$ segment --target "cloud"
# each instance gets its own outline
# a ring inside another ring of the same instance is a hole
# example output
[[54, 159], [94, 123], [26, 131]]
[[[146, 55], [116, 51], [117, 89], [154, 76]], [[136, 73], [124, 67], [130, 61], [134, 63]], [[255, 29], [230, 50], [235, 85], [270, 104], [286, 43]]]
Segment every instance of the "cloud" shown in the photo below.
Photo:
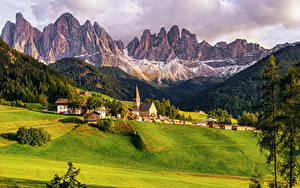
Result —
[[92, 21], [96, 21], [101, 25], [116, 39], [120, 38], [127, 43], [135, 36], [139, 37], [144, 29], [150, 29], [154, 32], [158, 32], [161, 27], [169, 28], [175, 24], [188, 29], [193, 33], [196, 33], [199, 40], [204, 39], [212, 43], [218, 40], [232, 41], [236, 38], [245, 38], [253, 42], [257, 42], [267, 47], [271, 47], [277, 43], [288, 41], [298, 40], [300, 29], [300, 0], [183, 0], [98, 0], [48, 0], [43, 1], [35, 0], [23, 0], [28, 2], [22, 4], [24, 10], [32, 10], [28, 20], [35, 26], [41, 29], [48, 24], [55, 21], [63, 12], [70, 12], [82, 23], [87, 19]]

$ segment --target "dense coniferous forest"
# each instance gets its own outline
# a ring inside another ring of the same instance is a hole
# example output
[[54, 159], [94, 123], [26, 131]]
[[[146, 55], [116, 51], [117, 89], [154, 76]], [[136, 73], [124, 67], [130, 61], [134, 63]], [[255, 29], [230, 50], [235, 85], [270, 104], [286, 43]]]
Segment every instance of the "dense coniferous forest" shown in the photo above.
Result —
[[[254, 112], [258, 111], [257, 106], [259, 103], [259, 99], [262, 93], [261, 88], [263, 83], [262, 76], [262, 72], [264, 68], [264, 64], [268, 59], [270, 57], [266, 57], [260, 61], [252, 66], [244, 70], [230, 78], [213, 88], [202, 91], [192, 98], [183, 100], [180, 106], [185, 110], [196, 110], [194, 109], [209, 111], [214, 109], [221, 108], [225, 109], [236, 117], [241, 114], [244, 110], [250, 112]], [[281, 73], [285, 70], [290, 66], [297, 63], [300, 59], [300, 44], [295, 45], [287, 47], [280, 50], [274, 53], [276, 63], [281, 67]]]
[[0, 97], [10, 101], [17, 100], [21, 100], [25, 102], [38, 102], [40, 96], [46, 96], [47, 100], [51, 102], [55, 101], [58, 97], [65, 97], [68, 95], [71, 85], [75, 85], [75, 82], [72, 81], [61, 75], [47, 66], [39, 62], [30, 56], [21, 53], [11, 48], [1, 39], [0, 40]]

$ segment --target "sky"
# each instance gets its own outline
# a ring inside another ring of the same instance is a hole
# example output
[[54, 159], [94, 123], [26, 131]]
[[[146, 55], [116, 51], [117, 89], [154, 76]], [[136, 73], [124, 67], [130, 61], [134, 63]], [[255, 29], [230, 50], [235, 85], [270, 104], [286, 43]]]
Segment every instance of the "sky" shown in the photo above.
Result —
[[45, 26], [55, 21], [62, 13], [68, 12], [74, 15], [82, 24], [88, 19], [93, 22], [97, 21], [115, 40], [122, 39], [125, 45], [137, 35], [139, 39], [144, 29], [150, 29], [152, 33], [158, 33], [161, 27], [165, 27], [168, 31], [171, 26], [176, 24], [181, 28], [185, 28], [196, 34], [199, 41], [205, 40], [213, 45], [217, 42], [222, 41], [231, 42], [238, 38], [245, 39], [249, 42], [257, 43], [266, 48], [271, 48], [277, 44], [300, 41], [300, 0], [1, 0], [0, 7], [0, 29], [2, 30], [7, 20], [15, 22], [15, 14], [20, 11], [25, 18], [34, 26], [42, 31]]

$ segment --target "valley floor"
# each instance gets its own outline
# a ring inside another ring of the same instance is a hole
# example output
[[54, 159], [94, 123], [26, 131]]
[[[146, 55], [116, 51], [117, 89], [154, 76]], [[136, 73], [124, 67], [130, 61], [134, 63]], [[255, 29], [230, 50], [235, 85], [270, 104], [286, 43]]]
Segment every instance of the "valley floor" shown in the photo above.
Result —
[[239, 132], [178, 125], [172, 125], [141, 122], [129, 122], [135, 130], [145, 150], [141, 150], [134, 144], [132, 134], [115, 134], [103, 132], [96, 128], [86, 125], [76, 125], [69, 116], [65, 116], [17, 108], [0, 106], [0, 133], [15, 132], [20, 126], [31, 127], [43, 127], [50, 133], [53, 139], [50, 143], [40, 147], [35, 147], [20, 145], [15, 142], [0, 137], [0, 184], [13, 185], [26, 185], [39, 187], [53, 178], [55, 174], [63, 175], [67, 169], [67, 162], [72, 161], [75, 167], [81, 168], [79, 180], [91, 186], [128, 187], [248, 187], [249, 177], [253, 172], [254, 166], [259, 166], [266, 175], [270, 170], [265, 166], [263, 158], [256, 144], [256, 138], [252, 132]]

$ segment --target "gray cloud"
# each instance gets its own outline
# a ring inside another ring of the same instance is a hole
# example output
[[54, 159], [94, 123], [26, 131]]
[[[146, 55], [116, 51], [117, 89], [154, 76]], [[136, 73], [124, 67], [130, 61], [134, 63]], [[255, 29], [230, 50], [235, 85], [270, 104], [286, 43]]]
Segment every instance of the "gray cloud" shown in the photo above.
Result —
[[[297, 40], [299, 36], [300, 26], [300, 13], [298, 13], [300, 8], [300, 0], [183, 0], [83, 0], [52, 0], [46, 1], [30, 0], [31, 17], [39, 28], [55, 21], [59, 15], [65, 12], [70, 12], [79, 19], [82, 24], [87, 18], [92, 21], [96, 21], [101, 25], [116, 39], [120, 38], [126, 43], [135, 36], [141, 36], [143, 29], [150, 29], [154, 32], [158, 32], [161, 27], [169, 28], [175, 24], [188, 29], [192, 32], [197, 34], [200, 40], [204, 39], [212, 43], [218, 40], [223, 40], [230, 41], [236, 38], [245, 38], [253, 42], [256, 42], [268, 47], [287, 41], [291, 42]], [[292, 33], [287, 38], [280, 33]]]

